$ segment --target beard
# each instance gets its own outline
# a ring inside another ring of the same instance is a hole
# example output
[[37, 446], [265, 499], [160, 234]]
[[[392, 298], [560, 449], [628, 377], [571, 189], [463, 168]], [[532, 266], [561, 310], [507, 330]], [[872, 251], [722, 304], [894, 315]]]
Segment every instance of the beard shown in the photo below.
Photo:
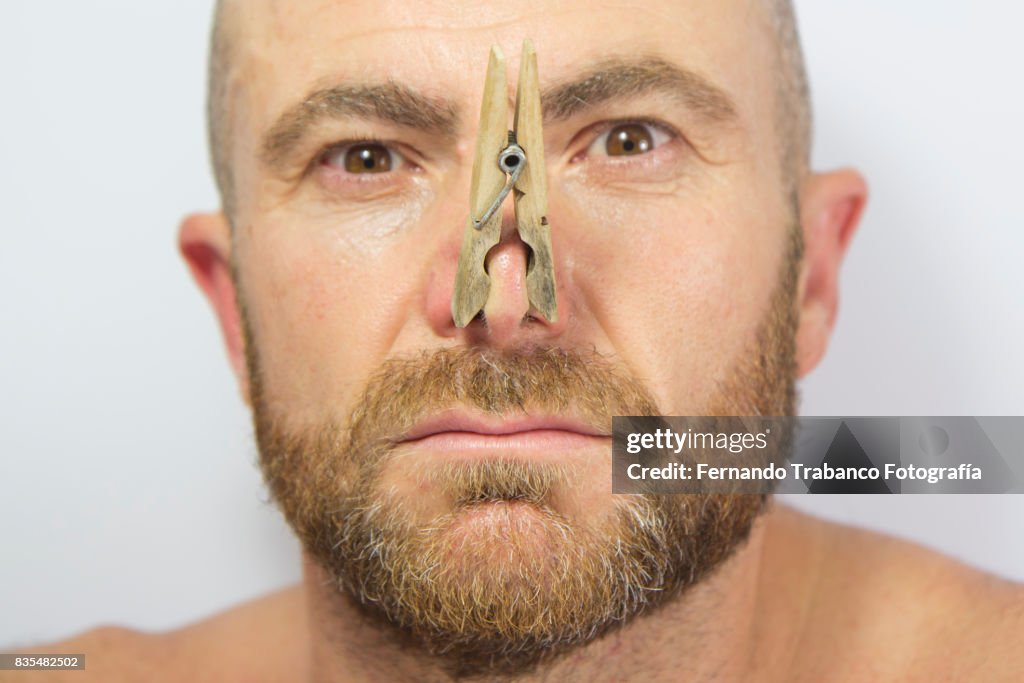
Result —
[[[385, 361], [371, 377], [349, 416], [297, 429], [269, 409], [253, 337], [243, 310], [254, 420], [261, 466], [268, 488], [308, 554], [348, 601], [368, 617], [428, 654], [455, 675], [525, 671], [672, 601], [713, 572], [743, 544], [767, 497], [753, 494], [611, 495], [611, 444], [607, 461], [609, 510], [584, 517], [569, 506], [580, 471], [566, 464], [493, 458], [470, 461], [409, 463], [394, 454], [403, 436], [421, 419], [449, 408], [470, 407], [499, 417], [532, 413], [572, 415], [609, 433], [612, 415], [658, 416], [658, 406], [647, 388], [612, 359], [592, 351], [536, 346], [510, 350], [444, 349]], [[795, 291], [801, 244], [796, 230], [775, 292], [750, 347], [738, 358], [701, 415], [793, 415], [795, 406]], [[419, 497], [388, 483], [399, 470], [416, 491], [430, 490], [441, 506], [425, 512]]]

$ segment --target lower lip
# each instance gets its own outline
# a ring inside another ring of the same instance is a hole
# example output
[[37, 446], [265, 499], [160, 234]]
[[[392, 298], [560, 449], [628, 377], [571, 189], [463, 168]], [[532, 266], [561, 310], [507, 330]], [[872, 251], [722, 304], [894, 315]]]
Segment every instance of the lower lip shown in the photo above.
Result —
[[496, 451], [518, 453], [563, 451], [603, 445], [607, 443], [608, 437], [597, 436], [562, 430], [541, 429], [507, 434], [484, 434], [473, 432], [450, 431], [437, 433], [412, 441], [402, 442], [400, 446], [433, 451], [476, 453], [482, 455]]

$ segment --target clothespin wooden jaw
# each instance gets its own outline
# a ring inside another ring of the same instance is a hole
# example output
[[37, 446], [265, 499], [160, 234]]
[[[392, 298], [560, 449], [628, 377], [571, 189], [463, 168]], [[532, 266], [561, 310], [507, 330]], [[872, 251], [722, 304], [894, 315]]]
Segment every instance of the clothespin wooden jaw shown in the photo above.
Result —
[[557, 305], [550, 235], [547, 219], [547, 194], [540, 95], [536, 53], [531, 42], [527, 39], [523, 45], [516, 99], [514, 129], [507, 130], [508, 115], [506, 62], [499, 46], [492, 47], [485, 83], [471, 184], [470, 208], [460, 253], [452, 302], [452, 314], [457, 327], [465, 327], [486, 306], [490, 291], [490, 279], [485, 267], [486, 255], [501, 239], [501, 204], [510, 192], [514, 195], [516, 223], [520, 237], [530, 250], [527, 269], [527, 294], [531, 307], [550, 322], [557, 322]]

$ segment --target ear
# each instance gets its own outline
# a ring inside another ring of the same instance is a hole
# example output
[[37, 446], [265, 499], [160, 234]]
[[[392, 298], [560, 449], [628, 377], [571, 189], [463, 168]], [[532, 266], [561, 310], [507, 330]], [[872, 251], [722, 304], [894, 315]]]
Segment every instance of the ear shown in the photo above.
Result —
[[190, 215], [183, 220], [179, 230], [178, 247], [188, 266], [193, 277], [212, 306], [219, 322], [231, 365], [239, 383], [239, 388], [245, 401], [249, 403], [249, 381], [245, 356], [245, 343], [231, 269], [231, 233], [229, 223], [222, 212]]
[[805, 250], [799, 288], [800, 322], [797, 334], [797, 358], [798, 374], [801, 378], [815, 368], [824, 356], [835, 323], [838, 307], [838, 283], [840, 267], [847, 248], [858, 224], [867, 200], [868, 192], [864, 178], [854, 170], [841, 170], [835, 172], [811, 175], [802, 185], [800, 214], [804, 235]]

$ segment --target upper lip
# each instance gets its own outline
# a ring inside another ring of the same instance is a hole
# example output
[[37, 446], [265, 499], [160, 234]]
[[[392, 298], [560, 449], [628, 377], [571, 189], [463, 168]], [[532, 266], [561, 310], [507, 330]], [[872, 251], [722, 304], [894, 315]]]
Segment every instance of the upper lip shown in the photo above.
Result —
[[590, 436], [609, 436], [609, 431], [596, 428], [591, 424], [579, 418], [565, 415], [517, 415], [503, 416], [471, 413], [457, 410], [451, 410], [431, 416], [419, 422], [402, 437], [401, 441], [414, 441], [437, 434], [455, 432], [473, 433], [488, 436], [498, 436], [545, 430], [570, 432]]

